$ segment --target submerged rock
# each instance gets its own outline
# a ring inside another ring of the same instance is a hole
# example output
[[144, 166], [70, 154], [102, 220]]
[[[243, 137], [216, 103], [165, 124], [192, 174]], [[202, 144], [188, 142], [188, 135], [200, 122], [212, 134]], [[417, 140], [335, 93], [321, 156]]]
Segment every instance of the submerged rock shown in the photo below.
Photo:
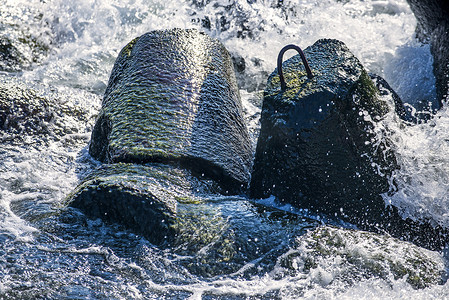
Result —
[[386, 235], [348, 229], [336, 228], [328, 226], [321, 226], [297, 238], [297, 245], [279, 259], [278, 265], [287, 272], [301, 272], [309, 275], [313, 281], [317, 281], [321, 284], [328, 285], [337, 282], [353, 283], [358, 282], [362, 279], [377, 277], [389, 281], [403, 278], [415, 288], [422, 288], [443, 283], [446, 276], [445, 259], [437, 252], [424, 249], [410, 243], [399, 240]]
[[415, 15], [418, 22], [417, 27], [417, 34], [419, 38], [430, 42], [430, 49], [434, 59], [433, 69], [436, 80], [436, 91], [440, 107], [446, 102], [449, 91], [449, 12], [449, 5], [447, 1], [441, 0], [419, 1], [421, 0], [407, 0], [411, 9]]
[[85, 129], [84, 126], [90, 122], [90, 113], [80, 108], [70, 104], [60, 99], [57, 93], [51, 96], [40, 89], [36, 89], [30, 88], [30, 84], [13, 78], [0, 76], [0, 142], [18, 145], [39, 145], [41, 144], [46, 145], [50, 141], [56, 141], [61, 140], [64, 136], [72, 134], [83, 134]]
[[34, 91], [23, 86], [19, 86], [12, 84], [1, 82], [0, 85], [0, 129], [11, 134], [10, 138], [19, 137], [29, 134], [48, 134], [49, 132], [48, 126], [50, 122], [54, 117], [54, 107], [52, 107], [47, 99], [39, 95]]
[[121, 224], [137, 233], [145, 236], [150, 242], [160, 245], [172, 242], [175, 236], [174, 226], [176, 222], [177, 202], [192, 197], [192, 190], [196, 193], [205, 192], [206, 188], [212, 189], [213, 183], [205, 181], [201, 182], [186, 171], [165, 165], [143, 165], [118, 163], [114, 164], [103, 165], [86, 177], [83, 181], [71, 194], [67, 199], [71, 206], [82, 210], [87, 216]]
[[228, 52], [221, 43], [196, 30], [183, 30], [176, 29], [150, 32], [134, 40], [122, 49], [115, 63], [104, 98], [101, 111], [93, 132], [89, 150], [90, 154], [101, 161], [110, 163], [125, 162], [144, 163], [151, 162], [178, 163], [198, 173], [209, 175], [233, 190], [238, 190], [248, 183], [252, 161], [252, 152], [250, 138], [242, 114], [242, 108], [231, 59]]
[[55, 41], [54, 33], [53, 35], [50, 24], [43, 18], [43, 14], [39, 7], [20, 5], [14, 2], [8, 3], [3, 1], [0, 22], [0, 71], [17, 72], [29, 68], [34, 64], [41, 62], [48, 54], [52, 45]]
[[336, 216], [358, 224], [378, 222], [386, 212], [385, 205], [381, 195], [389, 190], [389, 176], [397, 166], [395, 156], [382, 132], [375, 131], [374, 124], [383, 118], [389, 110], [388, 103], [378, 97], [378, 90], [361, 64], [342, 42], [336, 40], [322, 39], [304, 51], [314, 74], [313, 79], [308, 79], [298, 54], [284, 63], [283, 68], [287, 86], [282, 92], [277, 71], [270, 75], [265, 93], [261, 118], [261, 129], [256, 151], [255, 160], [250, 189], [251, 197], [262, 198], [274, 195], [281, 201], [291, 203], [299, 207]]
[[317, 222], [272, 209], [259, 207], [240, 197], [220, 196], [221, 188], [214, 180], [193, 176], [189, 170], [162, 164], [149, 164], [143, 165], [119, 163], [104, 165], [93, 171], [72, 193], [67, 200], [72, 207], [79, 208], [89, 217], [102, 219], [107, 223], [118, 223], [135, 233], [142, 235], [153, 244], [163, 248], [169, 247], [172, 251], [180, 256], [180, 263], [192, 273], [204, 276], [213, 276], [234, 273], [243, 268], [242, 275], [256, 273], [260, 267], [243, 266], [256, 259], [264, 262], [268, 269], [274, 262], [271, 256], [286, 251], [292, 241], [292, 237], [302, 234], [307, 227], [316, 226]]

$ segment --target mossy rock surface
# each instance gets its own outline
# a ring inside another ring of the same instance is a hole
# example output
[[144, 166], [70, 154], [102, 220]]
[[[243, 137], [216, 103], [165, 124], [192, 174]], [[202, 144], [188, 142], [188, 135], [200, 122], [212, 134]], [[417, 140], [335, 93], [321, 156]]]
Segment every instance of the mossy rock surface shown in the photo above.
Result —
[[282, 64], [287, 88], [282, 92], [277, 70], [270, 75], [265, 93], [261, 117], [261, 130], [257, 146], [250, 190], [252, 197], [262, 198], [274, 195], [281, 201], [291, 203], [296, 206], [332, 216], [336, 215], [350, 221], [360, 223], [380, 221], [386, 207], [381, 195], [389, 190], [389, 175], [398, 167], [388, 139], [380, 132], [375, 130], [375, 123], [383, 119], [390, 110], [389, 104], [378, 96], [378, 90], [359, 61], [341, 41], [324, 39], [307, 48], [304, 52], [314, 75], [313, 79], [308, 78], [298, 54]]
[[389, 281], [403, 278], [415, 288], [422, 288], [443, 283], [446, 272], [445, 260], [440, 253], [421, 248], [411, 243], [399, 240], [389, 236], [369, 232], [325, 226], [320, 226], [297, 239], [297, 245], [280, 259], [281, 266], [293, 272], [316, 273], [314, 277], [327, 277], [326, 285], [334, 281], [343, 281], [349, 283], [354, 283], [364, 279], [376, 277]]
[[228, 52], [221, 43], [196, 30], [174, 30], [153, 31], [138, 37], [122, 49], [114, 65], [102, 105], [101, 111], [92, 135], [89, 151], [93, 157], [107, 163], [125, 162], [144, 163], [148, 162], [181, 163], [187, 168], [192, 169], [200, 174], [204, 173], [234, 188], [246, 186], [249, 180], [252, 157], [251, 141], [243, 118], [242, 108], [231, 59]]
[[102, 165], [85, 178], [81, 184], [70, 194], [66, 201], [70, 206], [81, 209], [88, 217], [100, 218], [107, 221], [121, 224], [137, 233], [144, 235], [151, 242], [158, 245], [167, 245], [173, 242], [176, 233], [174, 229], [176, 222], [177, 202], [193, 203], [199, 200], [193, 195], [209, 192], [217, 186], [213, 181], [202, 181], [190, 175], [188, 171], [164, 165], [143, 165], [119, 163]]

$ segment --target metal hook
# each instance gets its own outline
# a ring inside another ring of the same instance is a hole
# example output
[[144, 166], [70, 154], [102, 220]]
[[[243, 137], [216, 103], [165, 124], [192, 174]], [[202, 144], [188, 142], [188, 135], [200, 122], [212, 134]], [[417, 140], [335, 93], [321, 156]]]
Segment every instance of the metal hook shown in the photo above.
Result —
[[281, 85], [281, 89], [283, 92], [286, 88], [286, 85], [283, 73], [282, 66], [283, 55], [287, 50], [292, 49], [296, 50], [300, 55], [303, 63], [304, 65], [309, 79], [313, 78], [313, 75], [309, 65], [302, 50], [298, 46], [291, 44], [282, 48], [278, 56], [277, 64], [277, 68]]

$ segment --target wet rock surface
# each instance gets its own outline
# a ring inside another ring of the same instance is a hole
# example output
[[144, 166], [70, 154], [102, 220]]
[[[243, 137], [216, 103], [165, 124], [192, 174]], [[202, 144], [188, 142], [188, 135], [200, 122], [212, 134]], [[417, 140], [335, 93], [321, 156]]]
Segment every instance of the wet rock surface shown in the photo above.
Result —
[[23, 87], [2, 83], [0, 85], [0, 128], [4, 131], [9, 132], [17, 136], [29, 134], [44, 134], [49, 133], [48, 125], [54, 117], [54, 107], [50, 107], [50, 104], [48, 100], [37, 95], [37, 93], [29, 89], [24, 89], [24, 85]]
[[286, 91], [281, 91], [277, 72], [273, 73], [269, 78], [264, 100], [261, 119], [261, 131], [257, 146], [250, 190], [252, 197], [261, 198], [275, 195], [280, 201], [292, 203], [300, 207], [340, 216], [353, 222], [361, 223], [366, 218], [379, 219], [383, 213], [385, 206], [380, 194], [389, 190], [388, 176], [397, 167], [394, 155], [389, 146], [388, 140], [376, 134], [372, 123], [380, 120], [389, 110], [388, 104], [377, 97], [378, 91], [362, 66], [343, 43], [336, 40], [320, 40], [304, 51], [314, 74], [313, 79], [308, 79], [298, 55], [282, 64], [287, 86]]
[[71, 206], [80, 209], [88, 216], [94, 218], [101, 218], [106, 221], [123, 224], [127, 228], [145, 236], [154, 244], [163, 244], [173, 237], [172, 227], [176, 216], [176, 198], [178, 194], [163, 187], [169, 184], [173, 184], [163, 168], [151, 167], [129, 164], [112, 164], [102, 166], [89, 175], [68, 198]]
[[[292, 237], [304, 233], [306, 229], [316, 226], [317, 221], [305, 219], [285, 212], [260, 206], [240, 197], [224, 197], [220, 195], [221, 187], [211, 179], [194, 177], [191, 172], [184, 169], [162, 164], [148, 164], [144, 165], [119, 163], [102, 165], [88, 176], [67, 199], [72, 207], [81, 209], [89, 218], [101, 218], [107, 223], [117, 223], [137, 234], [144, 236], [149, 242], [162, 248], [169, 248], [182, 257], [181, 263], [192, 273], [207, 277], [237, 272], [242, 269], [240, 275], [250, 275], [258, 270], [244, 265], [259, 257], [267, 268], [273, 265], [272, 256], [283, 251], [291, 245]], [[283, 239], [284, 243], [279, 244], [274, 237]]]
[[178, 162], [200, 174], [204, 173], [215, 178], [232, 189], [239, 189], [249, 181], [252, 155], [251, 143], [242, 114], [242, 109], [231, 59], [226, 49], [217, 41], [195, 30], [176, 30], [154, 31], [142, 36], [129, 43], [120, 53], [114, 66], [104, 98], [99, 118], [93, 132], [89, 150], [92, 156], [104, 162], [112, 163], [119, 162]]
[[311, 79], [306, 76], [306, 72], [298, 55], [283, 63], [283, 67], [287, 88], [282, 92], [277, 70], [270, 76], [265, 94], [261, 116], [261, 130], [257, 146], [249, 194], [255, 198], [265, 198], [273, 195], [280, 201], [316, 213], [324, 214], [331, 219], [338, 219], [355, 224], [362, 229], [378, 232], [386, 232], [431, 249], [441, 249], [448, 242], [447, 229], [432, 226], [429, 220], [414, 221], [400, 216], [396, 207], [387, 204], [382, 196], [394, 191], [393, 172], [398, 166], [387, 128], [379, 124], [391, 109], [398, 117], [409, 122], [417, 122], [385, 80], [375, 75], [368, 75], [360, 63], [342, 42], [327, 39], [317, 41], [313, 46], [306, 48], [304, 52], [315, 76]]
[[440, 0], [421, 1], [417, 0], [407, 0], [418, 21], [417, 28], [417, 32], [418, 38], [425, 41], [429, 41], [431, 46], [431, 52], [434, 58], [434, 73], [436, 80], [436, 89], [440, 107], [446, 102], [449, 90], [449, 50], [447, 46], [449, 43], [449, 5], [446, 1]]
[[420, 113], [413, 112], [413, 109], [409, 106], [405, 107], [404, 104], [399, 96], [391, 87], [385, 79], [380, 76], [376, 74], [370, 73], [369, 75], [376, 87], [380, 96], [386, 96], [393, 99], [394, 109], [396, 114], [403, 120], [410, 123], [417, 123], [421, 119], [425, 119], [426, 117], [419, 114]]
[[34, 64], [43, 60], [48, 54], [55, 38], [48, 21], [43, 18], [42, 12], [38, 9], [15, 4], [15, 8], [11, 11], [11, 6], [14, 7], [14, 3], [1, 3], [5, 9], [0, 12], [0, 71], [17, 72], [21, 70], [30, 68]]
[[58, 93], [54, 91], [54, 96], [50, 97], [42, 91], [37, 89], [35, 90], [29, 87], [26, 82], [10, 79], [3, 81], [6, 77], [0, 76], [0, 141], [7, 144], [34, 145], [48, 144], [49, 141], [58, 141], [69, 135], [82, 135], [87, 129], [83, 127], [89, 123], [92, 116], [89, 112], [67, 103], [63, 100], [64, 94], [60, 99]]
[[[92, 156], [107, 164], [102, 166], [84, 179], [66, 201], [68, 205], [80, 209], [90, 217], [120, 224], [144, 236], [154, 244], [162, 246], [179, 244], [182, 236], [190, 242], [199, 236], [208, 237], [207, 232], [219, 227], [211, 222], [221, 214], [214, 209], [214, 215], [185, 204], [242, 190], [248, 184], [252, 160], [252, 146], [243, 116], [242, 108], [231, 59], [226, 49], [217, 41], [195, 30], [175, 30], [153, 31], [135, 39], [122, 49], [113, 68], [100, 113], [93, 131], [89, 151]], [[195, 244], [205, 246], [204, 242], [201, 237]], [[193, 224], [205, 231], [199, 233]], [[205, 222], [211, 226], [200, 225]]]

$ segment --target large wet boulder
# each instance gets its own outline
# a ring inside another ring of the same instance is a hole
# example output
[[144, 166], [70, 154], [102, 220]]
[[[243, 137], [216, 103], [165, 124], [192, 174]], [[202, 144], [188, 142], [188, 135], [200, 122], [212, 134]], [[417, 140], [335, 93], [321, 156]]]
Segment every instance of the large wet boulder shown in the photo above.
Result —
[[427, 1], [413, 0], [407, 0], [418, 21], [417, 28], [417, 36], [422, 40], [430, 42], [431, 50], [434, 60], [433, 68], [436, 81], [436, 85], [437, 97], [441, 107], [446, 100], [449, 92], [449, 13], [449, 5], [447, 1], [441, 0], [431, 0]]
[[[243, 117], [242, 108], [231, 59], [227, 51], [221, 43], [196, 30], [183, 30], [176, 29], [150, 32], [134, 40], [124, 47], [115, 62], [97, 121], [92, 133], [89, 152], [93, 157], [107, 164], [101, 167], [83, 180], [67, 200], [68, 205], [82, 210], [87, 216], [121, 224], [137, 233], [141, 234], [156, 245], [171, 245], [182, 236], [181, 224], [190, 218], [180, 215], [179, 205], [199, 194], [216, 196], [240, 191], [248, 184], [252, 159], [251, 141]], [[194, 219], [201, 219], [207, 212], [197, 211]]]
[[261, 119], [261, 130], [257, 145], [249, 195], [254, 198], [264, 198], [274, 195], [278, 201], [325, 216], [329, 220], [350, 222], [362, 229], [380, 232], [386, 231], [392, 235], [431, 249], [441, 249], [449, 240], [447, 228], [433, 226], [431, 221], [404, 219], [399, 215], [397, 208], [387, 203], [383, 197], [394, 191], [393, 171], [399, 167], [396, 161], [393, 144], [389, 138], [388, 128], [382, 120], [388, 117], [389, 122], [411, 120], [410, 113], [402, 107], [401, 101], [382, 78], [373, 75], [369, 76], [358, 60], [341, 41], [322, 39], [304, 50], [314, 77], [309, 78], [299, 55], [295, 56], [283, 63], [283, 72], [286, 79], [286, 88], [282, 90], [277, 70], [270, 75], [264, 97]]
[[389, 178], [392, 172], [397, 166], [394, 154], [387, 139], [376, 128], [376, 123], [390, 111], [389, 104], [378, 96], [378, 90], [359, 61], [342, 42], [335, 40], [323, 39], [304, 50], [314, 76], [311, 80], [307, 76], [298, 54], [282, 64], [287, 87], [282, 91], [277, 70], [270, 75], [265, 93], [261, 118], [261, 130], [257, 146], [250, 190], [252, 197], [261, 198], [273, 195], [280, 201], [291, 203], [299, 207], [339, 217], [357, 224], [381, 220], [385, 210], [385, 204], [380, 194], [389, 192]]
[[196, 30], [184, 30], [175, 29], [149, 32], [134, 40], [124, 47], [118, 57], [113, 68], [97, 122], [93, 131], [89, 151], [92, 156], [103, 162], [111, 163], [124, 162], [143, 163], [158, 162], [179, 164], [200, 174], [205, 174], [214, 178], [232, 190], [238, 190], [246, 186], [249, 180], [252, 158], [251, 142], [244, 122], [241, 103], [230, 55], [221, 43]]

